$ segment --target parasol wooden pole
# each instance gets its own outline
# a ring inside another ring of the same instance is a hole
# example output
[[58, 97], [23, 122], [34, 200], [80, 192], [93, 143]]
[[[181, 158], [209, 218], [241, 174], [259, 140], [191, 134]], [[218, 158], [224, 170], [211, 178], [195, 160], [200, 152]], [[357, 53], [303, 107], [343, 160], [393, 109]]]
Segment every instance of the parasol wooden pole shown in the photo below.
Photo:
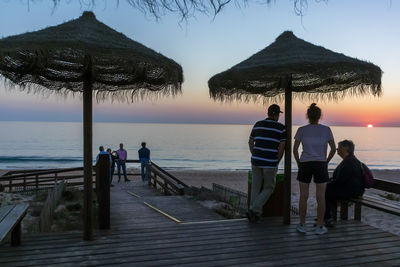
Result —
[[83, 240], [93, 240], [93, 221], [92, 198], [93, 187], [92, 182], [92, 174], [93, 172], [92, 167], [93, 163], [92, 146], [92, 79], [91, 70], [92, 68], [91, 59], [88, 55], [86, 58], [85, 56], [86, 66], [86, 70], [84, 75], [83, 92], [83, 142], [84, 150], [83, 148], [84, 160], [84, 192], [83, 229]]
[[288, 79], [287, 85], [285, 89], [285, 115], [286, 137], [285, 156], [284, 173], [285, 175], [284, 184], [283, 215], [283, 220], [284, 224], [290, 224], [291, 218], [290, 219], [291, 211], [291, 167], [292, 139], [291, 141], [292, 135], [292, 79], [291, 75]]

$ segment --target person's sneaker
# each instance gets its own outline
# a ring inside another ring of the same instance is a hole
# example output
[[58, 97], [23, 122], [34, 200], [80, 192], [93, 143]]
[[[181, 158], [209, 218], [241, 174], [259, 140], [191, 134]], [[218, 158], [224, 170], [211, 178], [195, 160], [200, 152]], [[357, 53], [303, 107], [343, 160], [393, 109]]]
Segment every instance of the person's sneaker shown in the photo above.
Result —
[[114, 184], [110, 184], [110, 187], [114, 187]]
[[306, 227], [304, 227], [306, 226], [302, 224], [298, 224], [296, 228], [297, 231], [301, 233], [306, 233], [307, 231]]
[[126, 179], [125, 178], [125, 182], [130, 182], [132, 180]]
[[327, 228], [324, 226], [317, 226], [317, 227], [315, 231], [316, 234], [320, 235], [324, 234], [328, 232]]

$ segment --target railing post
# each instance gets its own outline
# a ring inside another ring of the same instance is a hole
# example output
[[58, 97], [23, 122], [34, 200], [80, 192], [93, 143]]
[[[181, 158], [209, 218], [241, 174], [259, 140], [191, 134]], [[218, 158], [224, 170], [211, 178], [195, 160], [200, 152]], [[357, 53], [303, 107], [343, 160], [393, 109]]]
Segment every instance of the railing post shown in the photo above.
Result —
[[9, 192], [12, 192], [12, 180], [10, 177], [9, 184]]
[[38, 175], [36, 175], [35, 178], [35, 186], [37, 190], [39, 187]]
[[361, 221], [361, 204], [359, 203], [355, 203], [354, 206], [354, 219], [360, 221]]
[[164, 191], [164, 195], [166, 195], [166, 196], [170, 195], [169, 189], [168, 188], [168, 184], [165, 179], [163, 179], [164, 185], [163, 183]]
[[23, 191], [26, 191], [26, 176], [24, 176], [23, 179]]
[[57, 185], [58, 179], [58, 173], [55, 173], [55, 185]]
[[11, 245], [13, 246], [17, 246], [21, 244], [21, 221], [19, 221], [12, 231], [11, 236]]
[[348, 218], [348, 201], [340, 201], [340, 216], [341, 220], [347, 220]]
[[100, 155], [98, 160], [96, 164], [96, 189], [99, 206], [98, 213], [98, 217], [99, 229], [110, 229], [110, 163], [108, 155], [104, 154], [105, 155]]
[[148, 165], [148, 170], [147, 168], [148, 174], [148, 186], [152, 187], [151, 186], [152, 172], [152, 166], [150, 165]]
[[153, 175], [154, 173], [153, 180], [152, 187], [156, 188], [157, 186], [156, 185], [157, 175], [154, 171]]
[[336, 201], [332, 203], [332, 208], [331, 206], [332, 212], [331, 210], [333, 220], [336, 221], [337, 219], [337, 210], [338, 204], [337, 206], [337, 201]]

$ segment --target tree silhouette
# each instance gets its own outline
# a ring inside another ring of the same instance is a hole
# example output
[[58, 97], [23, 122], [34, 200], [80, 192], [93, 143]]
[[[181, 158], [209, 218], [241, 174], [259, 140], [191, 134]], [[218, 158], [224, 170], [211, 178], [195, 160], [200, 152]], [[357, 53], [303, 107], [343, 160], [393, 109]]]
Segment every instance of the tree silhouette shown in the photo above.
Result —
[[[135, 9], [139, 10], [145, 14], [149, 14], [157, 20], [169, 13], [177, 14], [182, 21], [188, 20], [188, 18], [193, 17], [198, 13], [204, 14], [215, 18], [227, 5], [235, 5], [240, 8], [248, 5], [253, 1], [251, 0], [118, 0], [114, 2], [118, 6], [121, 1], [124, 1]], [[308, 0], [288, 0], [293, 2], [294, 13], [299, 16], [303, 16], [308, 8]], [[107, 4], [108, 0], [79, 0], [82, 9], [91, 9], [97, 5], [102, 4]], [[71, 0], [51, 0], [53, 3], [53, 12], [60, 3], [64, 1], [70, 4]], [[269, 4], [278, 2], [275, 0], [260, 0], [262, 1], [253, 0], [255, 2], [269, 5]], [[31, 2], [41, 2], [44, 0], [27, 0], [28, 9]], [[328, 0], [313, 0], [316, 2], [325, 2]]]

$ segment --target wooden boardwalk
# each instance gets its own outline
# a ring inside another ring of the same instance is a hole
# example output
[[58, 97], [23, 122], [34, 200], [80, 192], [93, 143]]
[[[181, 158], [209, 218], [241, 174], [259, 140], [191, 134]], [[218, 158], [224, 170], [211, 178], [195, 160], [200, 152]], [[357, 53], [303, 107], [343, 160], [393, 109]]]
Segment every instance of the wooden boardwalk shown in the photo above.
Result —
[[[292, 265], [301, 266], [400, 266], [400, 237], [355, 221], [342, 222], [325, 235], [319, 236], [310, 231], [306, 235], [297, 233], [294, 225], [281, 225], [282, 218], [271, 218], [259, 224], [250, 224], [245, 220], [224, 220], [219, 216], [182, 197], [170, 196], [161, 196], [146, 186], [133, 183], [124, 183], [113, 188], [111, 197], [112, 229], [108, 231], [95, 231], [95, 241], [82, 241], [81, 232], [35, 234], [24, 237], [22, 247], [10, 247], [7, 243], [0, 248], [0, 266], [35, 266], [39, 265], [88, 266], [118, 265], [133, 266], [286, 266]], [[153, 209], [158, 209], [178, 220], [179, 223]]]
[[[221, 220], [225, 218], [191, 200], [190, 201], [183, 196], [165, 196], [140, 182], [135, 182], [125, 183], [116, 183], [116, 186], [111, 189], [111, 225], [112, 229], [120, 229], [127, 226], [136, 225], [160, 224], [163, 225], [176, 224], [175, 219], [180, 222], [186, 222], [214, 220]], [[161, 213], [156, 211], [156, 209], [168, 214], [169, 218]]]

